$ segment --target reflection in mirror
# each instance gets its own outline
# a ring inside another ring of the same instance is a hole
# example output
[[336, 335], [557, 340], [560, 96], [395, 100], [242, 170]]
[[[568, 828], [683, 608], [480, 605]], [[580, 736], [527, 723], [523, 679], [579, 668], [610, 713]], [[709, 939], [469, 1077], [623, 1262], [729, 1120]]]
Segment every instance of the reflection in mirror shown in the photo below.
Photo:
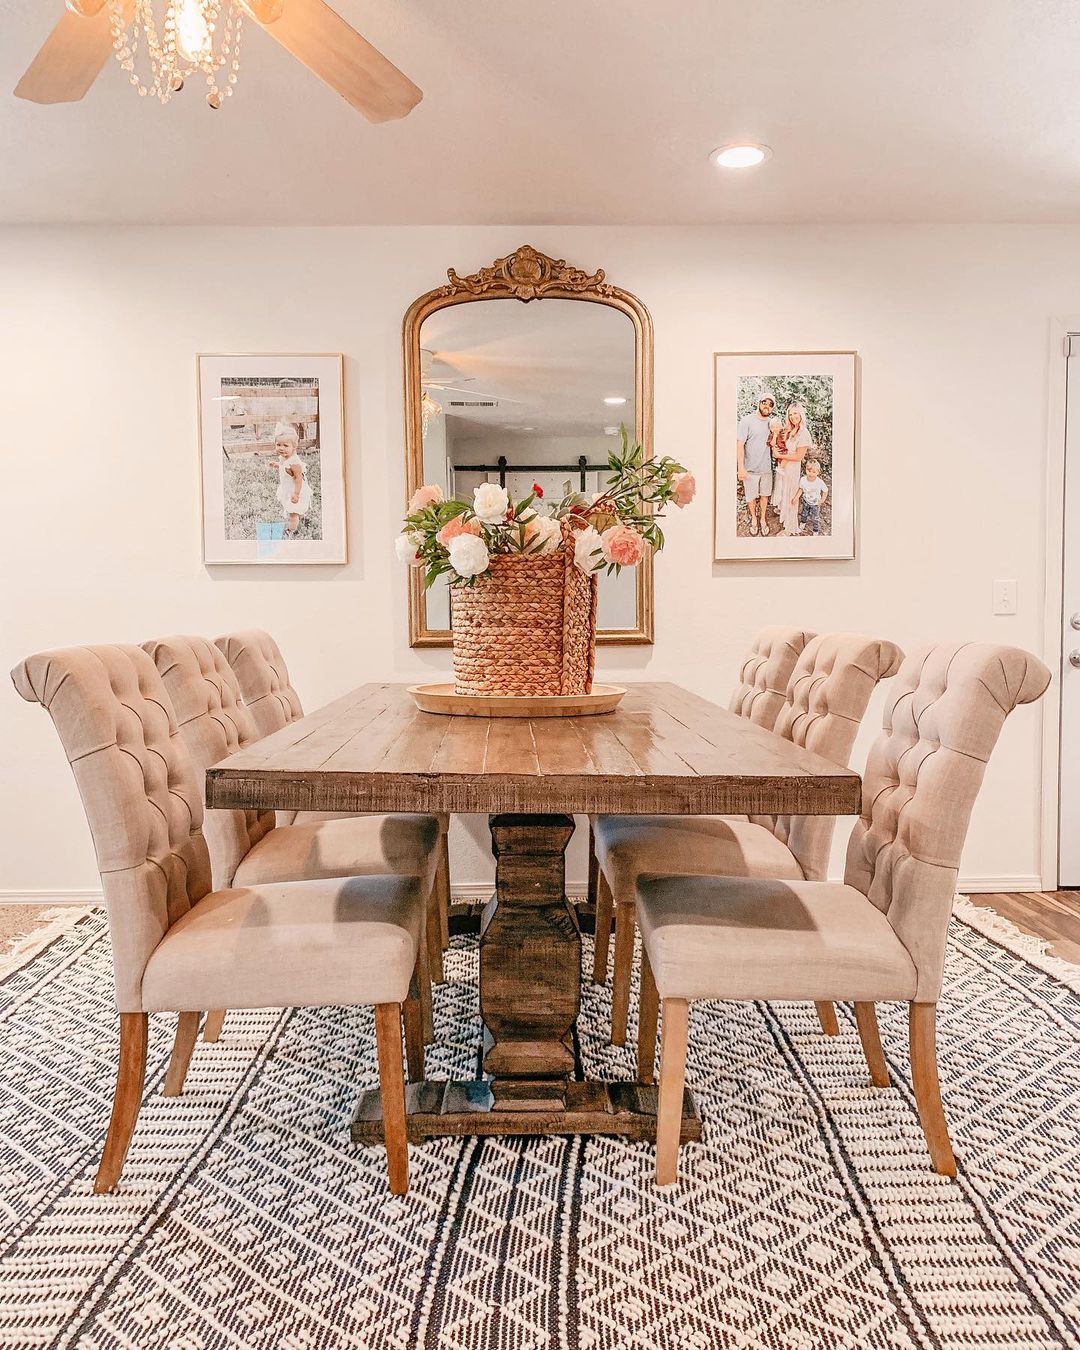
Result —
[[[613, 306], [585, 301], [547, 298], [541, 304], [501, 298], [441, 308], [424, 319], [420, 332], [420, 372], [422, 395], [423, 481], [440, 484], [446, 496], [471, 501], [473, 489], [484, 480], [504, 484], [515, 500], [527, 495], [537, 482], [549, 498], [560, 498], [566, 489], [599, 492], [606, 477], [608, 449], [616, 447], [621, 423], [635, 440], [636, 336], [632, 318]], [[598, 628], [631, 629], [637, 625], [636, 570], [627, 568], [619, 575], [599, 576]], [[427, 592], [427, 627], [450, 628], [449, 599], [444, 577]]]

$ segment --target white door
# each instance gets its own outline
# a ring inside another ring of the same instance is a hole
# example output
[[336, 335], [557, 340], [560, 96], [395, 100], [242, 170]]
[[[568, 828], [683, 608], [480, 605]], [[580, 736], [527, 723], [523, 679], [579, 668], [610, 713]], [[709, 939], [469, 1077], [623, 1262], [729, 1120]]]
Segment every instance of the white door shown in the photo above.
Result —
[[1059, 853], [1059, 886], [1080, 887], [1080, 334], [1070, 337], [1070, 356], [1068, 361], [1065, 472], [1062, 646]]

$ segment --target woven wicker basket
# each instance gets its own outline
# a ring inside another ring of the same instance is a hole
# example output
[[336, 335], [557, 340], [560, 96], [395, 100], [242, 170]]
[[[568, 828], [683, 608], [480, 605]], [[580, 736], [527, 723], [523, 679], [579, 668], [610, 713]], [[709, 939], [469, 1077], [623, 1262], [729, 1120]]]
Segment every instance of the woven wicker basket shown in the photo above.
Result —
[[477, 578], [473, 586], [451, 588], [455, 692], [464, 695], [524, 695], [543, 696], [591, 693], [594, 665], [596, 626], [596, 576], [587, 576], [575, 566], [572, 548], [565, 547], [537, 559], [515, 555], [494, 555], [488, 574]]

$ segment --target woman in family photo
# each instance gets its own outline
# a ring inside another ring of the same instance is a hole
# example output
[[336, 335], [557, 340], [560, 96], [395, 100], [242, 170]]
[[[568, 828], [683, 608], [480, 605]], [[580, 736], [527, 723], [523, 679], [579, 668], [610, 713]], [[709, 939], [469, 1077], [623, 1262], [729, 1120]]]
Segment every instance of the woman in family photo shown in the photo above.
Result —
[[773, 460], [775, 464], [774, 485], [771, 501], [778, 514], [781, 534], [792, 536], [800, 533], [799, 510], [796, 498], [802, 473], [802, 465], [808, 453], [816, 448], [810, 431], [806, 410], [799, 402], [791, 402], [780, 426], [772, 435]]

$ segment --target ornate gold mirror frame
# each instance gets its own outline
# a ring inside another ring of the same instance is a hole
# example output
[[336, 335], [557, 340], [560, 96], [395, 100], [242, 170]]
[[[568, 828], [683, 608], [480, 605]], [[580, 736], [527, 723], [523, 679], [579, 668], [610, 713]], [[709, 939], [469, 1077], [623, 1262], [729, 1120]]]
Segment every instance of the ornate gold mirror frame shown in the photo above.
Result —
[[[613, 307], [628, 315], [635, 329], [635, 409], [637, 437], [649, 457], [653, 451], [653, 338], [651, 317], [642, 302], [630, 293], [605, 281], [604, 270], [589, 274], [560, 260], [553, 259], [526, 244], [510, 254], [469, 276], [461, 277], [452, 267], [447, 271], [448, 283], [417, 298], [406, 313], [403, 326], [405, 424], [407, 471], [406, 498], [424, 481], [420, 332], [424, 319], [447, 306], [497, 299], [515, 299], [527, 303], [547, 298], [581, 301]], [[637, 569], [636, 626], [629, 628], [598, 630], [597, 642], [614, 645], [640, 645], [653, 643], [653, 562], [650, 555]], [[446, 647], [452, 645], [452, 630], [429, 628], [422, 572], [414, 568], [409, 569], [409, 611], [411, 647]]]

